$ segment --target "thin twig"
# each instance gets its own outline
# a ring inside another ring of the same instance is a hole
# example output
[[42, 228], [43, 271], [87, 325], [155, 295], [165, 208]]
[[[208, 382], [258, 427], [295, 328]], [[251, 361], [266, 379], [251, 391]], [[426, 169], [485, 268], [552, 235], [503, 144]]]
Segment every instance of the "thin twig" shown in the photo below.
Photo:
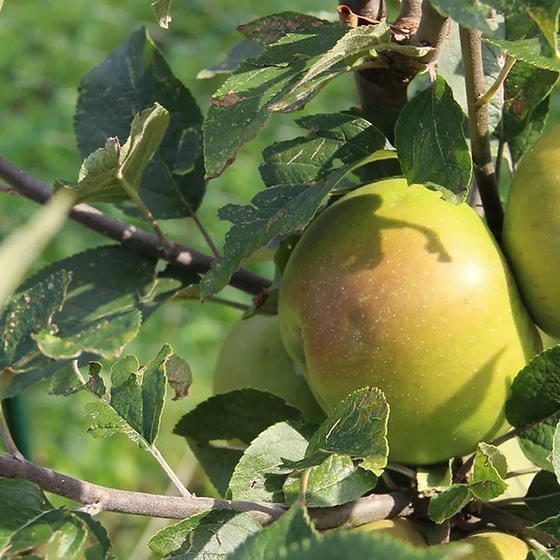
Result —
[[405, 466], [397, 463], [388, 462], [386, 466], [387, 470], [390, 470], [401, 474], [412, 480], [416, 480], [416, 471]]
[[19, 450], [13, 438], [9, 428], [7, 424], [2, 406], [0, 406], [0, 437], [1, 437], [6, 449], [10, 455], [16, 459], [21, 461], [25, 460], [23, 456]]
[[[171, 251], [166, 251], [157, 236], [114, 218], [86, 204], [79, 204], [73, 208], [70, 214], [70, 218], [103, 235], [120, 243], [126, 247], [152, 257], [164, 260], [176, 266], [196, 273], [203, 274], [209, 270], [213, 261], [211, 257], [195, 250], [173, 242]], [[40, 204], [45, 204], [52, 196], [51, 189], [4, 158], [0, 155], [0, 176], [20, 194]], [[231, 278], [230, 285], [240, 290], [253, 295], [258, 294], [271, 285], [271, 281], [244, 269], [239, 269]]]
[[516, 61], [515, 57], [508, 56], [505, 63], [496, 79], [490, 88], [476, 100], [475, 104], [476, 108], [488, 103], [489, 103], [494, 96], [499, 90], [502, 86], [509, 73], [513, 67]]
[[510, 471], [506, 473], [505, 479], [513, 478], [529, 474], [535, 474], [540, 473], [542, 469], [538, 467], [531, 467], [533, 468], [528, 468], [516, 470], [514, 471]]
[[191, 217], [202, 235], [215, 258], [220, 258], [221, 254], [218, 248], [211, 237], [208, 231], [202, 223], [195, 211], [191, 211]]
[[148, 207], [146, 206], [136, 190], [132, 187], [120, 171], [116, 177], [125, 191], [132, 199], [144, 215], [146, 219], [150, 224], [155, 233], [162, 245], [167, 251], [171, 251], [171, 244], [159, 226], [159, 225]]
[[[74, 478], [27, 461], [17, 459], [9, 455], [0, 455], [0, 477], [26, 480], [36, 484], [45, 491], [50, 492], [77, 502], [86, 506], [93, 506], [95, 511], [109, 511], [121, 513], [173, 519], [182, 519], [213, 509], [229, 509], [247, 513], [263, 524], [268, 524], [279, 518], [286, 510], [279, 504], [268, 504], [246, 501], [235, 501], [198, 497], [180, 497], [159, 495], [108, 488]], [[310, 515], [318, 529], [328, 529], [341, 526], [352, 527], [371, 521], [405, 514], [413, 496], [408, 492], [397, 493], [368, 496], [340, 506], [324, 508], [311, 508]]]
[[[189, 498], [193, 496], [191, 494], [186, 488], [182, 482], [164, 458], [159, 450], [152, 444], [151, 446], [139, 433], [138, 435], [143, 443], [143, 447], [148, 450], [164, 471], [181, 496], [185, 498]], [[88, 392], [97, 399], [106, 404], [108, 404], [103, 398], [89, 388], [78, 366], [77, 360], [71, 362], [73, 371], [79, 381]]]
[[[243, 311], [247, 311], [250, 306], [242, 303], [224, 298], [213, 296], [206, 299], [206, 303], [214, 303], [227, 306], [236, 309]], [[182, 295], [180, 292], [174, 296], [173, 295], [172, 301], [196, 301], [200, 303], [200, 296], [195, 294], [191, 295]]]
[[481, 32], [460, 27], [460, 38], [465, 78], [465, 82], [468, 106], [468, 116], [474, 171], [485, 213], [486, 220], [489, 228], [499, 242], [501, 236], [504, 214], [499, 195], [499, 191], [494, 169], [490, 147], [490, 140], [488, 120], [488, 104], [477, 105], [477, 100], [484, 94], [485, 88], [482, 58]]
[[168, 477], [182, 497], [187, 498], [191, 497], [192, 495], [186, 488], [182, 482], [173, 470], [169, 465], [156, 447], [152, 445], [148, 448], [150, 452], [155, 459], [166, 473]]

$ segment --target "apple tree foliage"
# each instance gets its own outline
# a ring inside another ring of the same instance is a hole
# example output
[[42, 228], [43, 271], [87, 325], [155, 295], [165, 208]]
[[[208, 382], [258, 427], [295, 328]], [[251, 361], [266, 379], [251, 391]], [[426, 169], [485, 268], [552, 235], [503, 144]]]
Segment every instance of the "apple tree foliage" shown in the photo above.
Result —
[[[74, 177], [55, 181], [53, 199], [28, 223], [8, 237], [0, 247], [0, 364], [3, 398], [13, 397], [40, 381], [54, 396], [88, 392], [92, 437], [124, 434], [158, 461], [182, 495], [175, 514], [155, 496], [97, 494], [86, 481], [76, 481], [27, 462], [11, 444], [2, 420], [6, 451], [0, 461], [0, 557], [44, 558], [46, 542], [59, 558], [112, 559], [110, 536], [94, 516], [101, 509], [175, 518], [149, 540], [150, 551], [161, 558], [235, 560], [361, 558], [403, 560], [464, 558], [468, 545], [419, 549], [372, 534], [334, 530], [401, 513], [434, 522], [436, 543], [448, 529], [468, 531], [470, 522], [488, 523], [526, 538], [534, 545], [529, 558], [560, 558], [560, 431], [560, 347], [555, 346], [534, 357], [516, 378], [505, 411], [522, 449], [539, 471], [525, 495], [501, 501], [513, 474], [497, 441], [480, 443], [473, 456], [450, 459], [448, 464], [417, 468], [388, 462], [387, 423], [390, 411], [381, 391], [369, 386], [349, 395], [319, 426], [308, 421], [299, 410], [273, 395], [248, 388], [212, 397], [183, 416], [174, 429], [178, 444], [188, 444], [223, 500], [193, 497], [171, 470], [156, 445], [167, 393], [186, 399], [192, 376], [186, 356], [178, 356], [168, 344], [144, 366], [124, 350], [156, 309], [183, 293], [197, 293], [205, 301], [230, 284], [256, 295], [251, 313], [274, 310], [278, 283], [254, 277], [235, 283], [245, 260], [261, 247], [279, 246], [277, 264], [280, 272], [293, 235], [300, 234], [329, 200], [364, 183], [396, 173], [439, 192], [453, 204], [473, 200], [473, 177], [479, 170], [477, 142], [485, 142], [505, 176], [542, 133], [560, 68], [558, 37], [559, 0], [429, 0], [401, 3], [418, 21], [408, 29], [383, 17], [383, 2], [348, 2], [324, 17], [283, 11], [240, 26], [240, 42], [222, 63], [202, 74], [226, 74], [204, 115], [187, 87], [175, 77], [160, 49], [144, 28], [135, 30], [82, 79], [75, 115], [76, 140], [84, 162]], [[207, 183], [234, 163], [242, 147], [257, 136], [272, 114], [301, 110], [330, 81], [348, 72], [358, 75], [357, 85], [386, 76], [374, 86], [392, 97], [391, 71], [407, 76], [400, 86], [404, 97], [392, 121], [380, 99], [379, 111], [349, 106], [346, 111], [300, 117], [301, 135], [266, 147], [259, 170], [263, 186], [251, 201], [226, 204], [218, 217], [231, 223], [221, 257], [185, 258], [159, 228], [168, 219], [191, 219], [203, 202]], [[132, 220], [144, 219], [157, 235], [143, 238], [131, 224], [114, 235], [116, 220], [99, 225], [100, 213], [82, 206], [81, 220], [119, 242], [82, 252], [26, 277], [27, 265], [59, 229], [73, 204], [113, 204]], [[467, 124], [474, 111], [468, 92], [477, 63], [482, 71], [482, 87], [492, 93], [482, 104], [488, 108], [487, 139]], [[157, 0], [152, 4], [158, 24], [172, 34], [172, 0]], [[0, 169], [6, 182], [28, 197], [37, 184], [29, 177], [27, 192], [8, 165]], [[54, 508], [44, 490], [80, 501], [83, 507]], [[418, 29], [445, 28], [438, 42], [414, 41], [414, 30]], [[473, 39], [480, 51], [469, 55], [465, 37]]]

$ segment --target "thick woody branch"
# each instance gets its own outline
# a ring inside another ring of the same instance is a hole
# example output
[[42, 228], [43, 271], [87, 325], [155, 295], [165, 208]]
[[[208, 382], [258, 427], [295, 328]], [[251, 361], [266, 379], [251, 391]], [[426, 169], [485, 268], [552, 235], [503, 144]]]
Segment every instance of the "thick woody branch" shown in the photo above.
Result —
[[480, 104], [476, 102], [485, 92], [485, 87], [482, 54], [481, 32], [470, 30], [460, 27], [460, 35], [468, 108], [468, 115], [474, 173], [485, 213], [487, 225], [499, 242], [501, 235], [504, 216], [490, 148], [490, 137], [488, 121], [488, 104]]
[[378, 21], [385, 17], [386, 11], [385, 0], [339, 0], [339, 5], [346, 5], [353, 13], [371, 20], [376, 20]]
[[[86, 506], [92, 513], [104, 511], [173, 519], [183, 519], [211, 509], [231, 509], [249, 514], [263, 524], [268, 524], [279, 518], [286, 511], [280, 504], [265, 504], [253, 502], [193, 497], [178, 497], [158, 495], [109, 488], [83, 481], [37, 465], [25, 460], [8, 455], [0, 455], [0, 477], [26, 480], [37, 485], [45, 491], [62, 496]], [[394, 517], [405, 512], [411, 500], [410, 494], [406, 492], [365, 497], [351, 503], [336, 507], [311, 509], [310, 513], [318, 528], [327, 529], [341, 526], [350, 527], [386, 517]]]
[[433, 50], [423, 58], [418, 61], [426, 64], [435, 62], [439, 57], [443, 46], [448, 35], [450, 22], [449, 18], [443, 17], [434, 9], [429, 0], [423, 0], [421, 8], [421, 18], [420, 23], [414, 35], [411, 40], [411, 44], [417, 46], [432, 46]]
[[[209, 256], [195, 250], [173, 242], [169, 250], [164, 249], [156, 235], [137, 228], [110, 216], [86, 204], [78, 204], [70, 211], [70, 218], [103, 235], [120, 243], [126, 247], [153, 257], [164, 260], [172, 264], [196, 273], [203, 274], [209, 270], [213, 259]], [[23, 171], [6, 159], [0, 156], [0, 176], [16, 191], [23, 196], [40, 204], [44, 204], [49, 201], [53, 194], [49, 187]], [[231, 277], [230, 284], [242, 291], [252, 294], [258, 294], [271, 285], [270, 281], [241, 268]]]

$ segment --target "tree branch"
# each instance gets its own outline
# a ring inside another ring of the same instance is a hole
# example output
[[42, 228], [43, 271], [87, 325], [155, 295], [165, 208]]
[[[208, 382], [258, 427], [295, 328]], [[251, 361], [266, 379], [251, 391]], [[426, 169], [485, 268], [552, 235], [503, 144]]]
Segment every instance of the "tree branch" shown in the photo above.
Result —
[[[135, 227], [110, 216], [86, 204], [77, 204], [70, 212], [71, 219], [120, 243], [126, 247], [153, 257], [164, 260], [174, 265], [202, 275], [209, 270], [213, 261], [211, 257], [188, 247], [172, 242], [170, 250], [166, 250], [155, 235]], [[45, 204], [52, 196], [51, 189], [4, 158], [0, 155], [0, 176], [15, 190], [23, 196], [40, 204]], [[231, 278], [230, 285], [240, 290], [253, 295], [257, 294], [271, 285], [269, 280], [244, 269], [239, 269]]]
[[423, 0], [422, 5], [422, 14], [419, 26], [411, 40], [411, 45], [424, 46], [428, 45], [433, 47], [433, 50], [423, 57], [418, 61], [425, 64], [435, 63], [438, 59], [449, 32], [450, 19], [443, 16], [432, 7], [430, 0]]
[[[0, 477], [26, 480], [37, 485], [42, 489], [85, 505], [93, 512], [108, 511], [146, 516], [174, 519], [184, 519], [196, 514], [213, 509], [231, 509], [249, 514], [263, 524], [268, 524], [279, 518], [287, 510], [279, 504], [267, 504], [245, 501], [235, 501], [198, 497], [179, 497], [158, 495], [108, 488], [74, 478], [10, 455], [0, 455]], [[351, 527], [374, 520], [397, 516], [406, 511], [412, 499], [411, 493], [407, 491], [388, 494], [369, 496], [344, 505], [328, 508], [315, 508], [310, 510], [310, 514], [318, 529], [328, 529], [342, 526]]]
[[504, 214], [499, 195], [499, 191], [491, 155], [488, 120], [488, 104], [477, 105], [477, 101], [485, 92], [484, 75], [482, 57], [481, 31], [473, 31], [460, 27], [460, 37], [463, 61], [468, 108], [468, 118], [475, 177], [483, 205], [488, 226], [499, 242], [501, 236]]
[[386, 14], [386, 9], [385, 0], [339, 0], [338, 4], [347, 6], [354, 13], [369, 19], [378, 21], [384, 18]]

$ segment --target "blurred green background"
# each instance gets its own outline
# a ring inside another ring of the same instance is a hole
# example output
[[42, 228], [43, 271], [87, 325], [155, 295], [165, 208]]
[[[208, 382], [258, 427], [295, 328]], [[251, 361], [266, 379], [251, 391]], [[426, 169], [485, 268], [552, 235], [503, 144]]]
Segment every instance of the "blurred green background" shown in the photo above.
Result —
[[[279, 10], [273, 0], [174, 0], [172, 11], [173, 21], [169, 32], [156, 27], [149, 0], [70, 0], [45, 3], [39, 0], [6, 0], [0, 15], [0, 75], [3, 81], [0, 90], [1, 124], [0, 153], [49, 185], [57, 178], [74, 179], [81, 163], [73, 133], [73, 117], [80, 77], [97, 64], [137, 26], [145, 25], [166, 56], [174, 72], [194, 94], [204, 112], [223, 77], [197, 81], [198, 72], [219, 62], [241, 37], [234, 28], [238, 25]], [[151, 458], [121, 436], [98, 441], [85, 434], [88, 424], [83, 408], [88, 396], [58, 398], [46, 396], [43, 385], [37, 385], [25, 394], [31, 425], [33, 457], [40, 464], [98, 484], [127, 489], [159, 493], [168, 492], [168, 479]], [[197, 469], [183, 440], [169, 433], [179, 417], [209, 395], [211, 376], [219, 347], [231, 325], [240, 317], [240, 312], [228, 307], [190, 302], [170, 304], [158, 311], [146, 324], [138, 338], [126, 349], [144, 363], [154, 357], [165, 341], [191, 364], [194, 380], [189, 396], [181, 402], [168, 402], [158, 446], [189, 487], [198, 494], [212, 492]], [[257, 170], [263, 148], [275, 141], [300, 134], [293, 122], [299, 115], [275, 115], [256, 140], [244, 148], [237, 160], [221, 177], [210, 183], [199, 216], [220, 248], [229, 225], [216, 219], [216, 210], [228, 202], [247, 203], [262, 186]], [[150, 558], [144, 542], [156, 529], [147, 519], [101, 513], [100, 520], [109, 528], [118, 558]], [[33, 269], [93, 246], [106, 244], [109, 240], [70, 222], [34, 264]], [[351, 76], [344, 76], [325, 88], [303, 113], [343, 110], [357, 103]], [[33, 203], [0, 193], [0, 240], [38, 210]], [[208, 249], [193, 223], [188, 220], [165, 222], [162, 227], [175, 240], [209, 253]], [[315, 13], [327, 9], [333, 12], [337, 2], [284, 0], [282, 10], [303, 10]], [[247, 302], [248, 297], [229, 288], [223, 294], [230, 299]], [[274, 272], [270, 263], [255, 264], [255, 270], [269, 276]], [[556, 94], [553, 100], [553, 115], [558, 115], [560, 105]]]

